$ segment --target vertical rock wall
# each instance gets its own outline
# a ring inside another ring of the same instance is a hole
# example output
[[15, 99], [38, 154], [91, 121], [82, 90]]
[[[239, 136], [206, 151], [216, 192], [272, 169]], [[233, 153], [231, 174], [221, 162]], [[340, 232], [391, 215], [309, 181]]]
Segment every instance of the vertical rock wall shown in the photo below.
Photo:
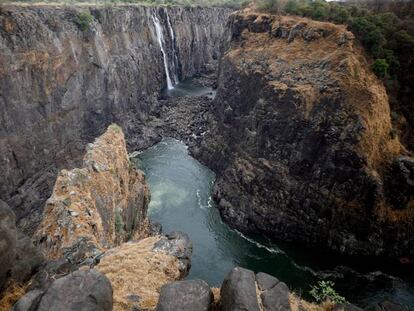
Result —
[[[130, 144], [137, 148], [143, 146], [140, 125], [155, 106], [159, 92], [166, 84], [163, 60], [156, 36], [152, 15], [156, 14], [162, 23], [165, 40], [165, 47], [169, 60], [176, 58], [178, 75], [182, 79], [204, 71], [205, 64], [217, 57], [221, 35], [224, 30], [229, 10], [217, 8], [188, 8], [180, 7], [160, 8], [147, 6], [75, 7], [46, 5], [40, 6], [22, 6], [3, 6], [0, 12], [0, 167], [2, 173], [0, 180], [0, 198], [8, 202], [14, 209], [20, 225], [28, 232], [33, 232], [33, 217], [37, 217], [33, 211], [40, 210], [44, 201], [50, 194], [58, 168], [70, 167], [78, 163], [84, 151], [85, 143], [100, 135], [110, 123], [116, 122], [122, 126]], [[173, 29], [174, 41], [167, 27], [167, 14]], [[91, 21], [82, 24], [82, 18], [92, 15]]]

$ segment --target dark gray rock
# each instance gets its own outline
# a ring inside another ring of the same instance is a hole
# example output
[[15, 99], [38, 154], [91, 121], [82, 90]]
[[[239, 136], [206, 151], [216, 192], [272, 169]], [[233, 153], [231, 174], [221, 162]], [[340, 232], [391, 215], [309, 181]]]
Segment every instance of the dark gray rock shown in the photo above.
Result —
[[96, 270], [92, 269], [87, 269], [85, 270], [81, 270], [54, 281], [44, 294], [41, 299], [38, 306], [37, 311], [47, 311], [51, 310], [58, 311], [112, 311], [113, 297], [112, 287], [109, 280], [102, 274]]
[[337, 304], [333, 307], [332, 311], [362, 311], [364, 310], [354, 305], [347, 303], [345, 304]]
[[[402, 156], [395, 159], [392, 165], [392, 170], [388, 180], [388, 195], [395, 209], [403, 209], [407, 207], [409, 202], [414, 199], [414, 158], [404, 157]], [[393, 191], [394, 189], [398, 189], [398, 191]]]
[[149, 228], [151, 236], [152, 235], [161, 235], [162, 233], [162, 225], [159, 223], [155, 223], [151, 222], [150, 224], [150, 228]]
[[11, 271], [11, 278], [18, 283], [23, 283], [29, 280], [32, 276], [38, 269], [44, 261], [44, 258], [40, 251], [33, 243], [29, 237], [19, 232], [18, 236], [16, 250], [16, 256], [14, 265]]
[[174, 311], [178, 310], [185, 311], [208, 311], [213, 300], [213, 296], [210, 288], [208, 284], [201, 280], [190, 280], [186, 281], [179, 281], [164, 285], [161, 289], [159, 300], [156, 309], [158, 311]]
[[263, 291], [268, 290], [272, 288], [277, 284], [279, 283], [279, 280], [276, 278], [268, 274], [261, 272], [260, 272], [256, 274], [256, 281], [259, 289]]
[[289, 300], [289, 290], [286, 284], [280, 281], [276, 286], [271, 289], [266, 291], [261, 294], [261, 298], [264, 311], [291, 311]]
[[412, 311], [407, 307], [405, 306], [395, 302], [387, 300], [385, 300], [379, 303], [373, 304], [364, 309], [366, 311]]
[[30, 291], [23, 296], [18, 301], [13, 307], [12, 311], [36, 311], [43, 294], [43, 291], [39, 290], [32, 290], [34, 291]]
[[257, 299], [255, 279], [255, 275], [253, 271], [237, 267], [231, 270], [224, 280], [220, 290], [221, 304], [222, 311], [237, 311], [241, 310], [256, 311], [260, 311]]
[[5, 284], [14, 264], [16, 251], [16, 243], [17, 237], [15, 221], [15, 216], [13, 212], [6, 203], [0, 200], [0, 291]]
[[39, 269], [39, 271], [32, 277], [31, 282], [29, 289], [38, 289], [45, 290], [57, 279], [65, 276], [77, 270], [79, 267], [69, 262], [65, 259], [59, 259], [57, 260], [53, 260], [45, 262]]
[[175, 257], [179, 260], [179, 267], [182, 278], [189, 273], [188, 272], [191, 266], [191, 257], [193, 248], [192, 243], [187, 234], [178, 231], [176, 232], [171, 232], [154, 244], [153, 251], [162, 251]]

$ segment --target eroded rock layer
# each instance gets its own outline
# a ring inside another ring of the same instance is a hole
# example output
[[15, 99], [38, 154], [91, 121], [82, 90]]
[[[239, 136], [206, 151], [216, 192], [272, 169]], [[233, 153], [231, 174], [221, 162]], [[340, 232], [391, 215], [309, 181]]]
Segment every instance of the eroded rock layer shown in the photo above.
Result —
[[69, 262], [77, 263], [89, 258], [94, 258], [106, 250], [132, 238], [143, 237], [147, 235], [147, 221], [146, 214], [150, 196], [143, 172], [138, 170], [129, 162], [124, 136], [120, 127], [116, 125], [111, 125], [106, 132], [87, 147], [87, 152], [84, 158], [82, 167], [71, 170], [62, 170], [58, 176], [51, 196], [47, 201], [44, 210], [42, 220], [34, 237], [47, 257], [51, 259], [66, 258]]
[[414, 206], [412, 182], [414, 160], [407, 153], [391, 132], [390, 113], [387, 96], [383, 85], [371, 72], [362, 52], [351, 33], [341, 26], [292, 17], [279, 17], [245, 11], [232, 16], [232, 37], [230, 46], [221, 61], [217, 95], [210, 122], [210, 128], [200, 149], [195, 149], [194, 154], [218, 173], [215, 189], [215, 195], [222, 215], [229, 224], [243, 231], [258, 232], [277, 238], [331, 249], [348, 254], [407, 256], [414, 256]]
[[0, 198], [8, 202], [15, 212], [20, 227], [29, 233], [33, 233], [39, 221], [43, 203], [50, 195], [58, 169], [79, 165], [85, 145], [104, 132], [105, 128], [113, 122], [120, 124], [134, 149], [141, 148], [147, 140], [143, 140], [142, 126], [151, 110], [155, 108], [159, 91], [166, 86], [166, 73], [154, 21], [156, 16], [162, 29], [169, 73], [172, 79], [183, 79], [204, 71], [206, 64], [219, 56], [219, 44], [229, 13], [228, 9], [179, 7], [160, 8], [148, 6], [102, 6], [16, 5], [3, 5], [0, 12], [0, 165], [2, 173], [0, 180]]

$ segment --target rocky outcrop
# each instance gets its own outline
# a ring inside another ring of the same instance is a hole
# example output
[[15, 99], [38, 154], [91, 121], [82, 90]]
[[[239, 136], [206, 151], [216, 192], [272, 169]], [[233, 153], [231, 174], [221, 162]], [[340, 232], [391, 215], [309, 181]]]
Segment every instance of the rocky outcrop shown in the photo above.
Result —
[[13, 212], [6, 203], [0, 200], [0, 294], [3, 290], [8, 292], [10, 285], [23, 284], [29, 280], [43, 262], [44, 259], [37, 247], [34, 246], [30, 238], [18, 231], [15, 224], [15, 216]]
[[[110, 280], [114, 291], [114, 310], [152, 310], [156, 307], [160, 291], [163, 285], [180, 279], [187, 275], [182, 272], [188, 272], [190, 265], [190, 258], [192, 251], [192, 245], [188, 237], [182, 233], [169, 234], [169, 238], [159, 236], [146, 238], [138, 242], [132, 242], [126, 243], [105, 253], [96, 268]], [[183, 261], [184, 254], [187, 254], [188, 258]]]
[[0, 291], [1, 291], [6, 282], [7, 279], [13, 266], [16, 252], [16, 246], [17, 236], [15, 222], [15, 215], [5, 202], [0, 200]]
[[58, 259], [63, 257], [72, 263], [80, 263], [87, 259], [93, 259], [107, 249], [132, 238], [137, 238], [147, 235], [147, 221], [146, 214], [149, 201], [149, 191], [143, 172], [138, 170], [130, 163], [126, 149], [126, 145], [123, 133], [120, 127], [113, 123], [103, 135], [96, 139], [94, 143], [88, 145], [82, 168], [76, 168], [72, 170], [62, 170], [58, 176], [52, 195], [48, 200], [44, 209], [43, 218], [36, 233], [35, 238], [45, 254], [50, 259]]
[[207, 63], [218, 57], [220, 40], [230, 10], [219, 8], [184, 7], [173, 6], [160, 8], [149, 6], [125, 5], [104, 6], [16, 5], [3, 5], [0, 14], [0, 126], [0, 168], [2, 172], [0, 179], [0, 198], [8, 202], [15, 211], [20, 227], [32, 235], [39, 221], [44, 201], [50, 196], [55, 177], [59, 169], [79, 165], [86, 144], [101, 134], [110, 123], [117, 122], [124, 129], [129, 142], [136, 150], [148, 144], [142, 125], [151, 111], [155, 110], [159, 91], [167, 84], [162, 54], [157, 39], [153, 16], [157, 16], [163, 31], [165, 48], [170, 68], [170, 75], [183, 79], [203, 71]]
[[392, 135], [388, 99], [382, 83], [372, 74], [360, 48], [345, 27], [293, 17], [281, 17], [244, 11], [231, 16], [232, 42], [221, 60], [217, 94], [211, 113], [209, 130], [199, 148], [194, 148], [192, 152], [218, 174], [215, 186], [215, 195], [221, 214], [228, 224], [243, 231], [261, 233], [276, 238], [334, 250], [353, 255], [414, 256], [414, 205], [411, 182], [413, 171], [410, 157], [397, 158], [406, 153], [397, 138]]
[[42, 311], [53, 310], [60, 311], [69, 310], [92, 311], [110, 311], [113, 309], [112, 292], [111, 284], [107, 278], [96, 270], [87, 268], [80, 270], [54, 281], [52, 285], [45, 291], [35, 290], [29, 292], [19, 300], [13, 308], [13, 311]]

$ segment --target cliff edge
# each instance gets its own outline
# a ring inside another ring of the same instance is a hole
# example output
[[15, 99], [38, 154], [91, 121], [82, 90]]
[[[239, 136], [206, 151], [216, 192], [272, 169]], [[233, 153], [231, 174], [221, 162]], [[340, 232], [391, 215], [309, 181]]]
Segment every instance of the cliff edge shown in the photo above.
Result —
[[194, 150], [195, 155], [218, 173], [214, 193], [222, 216], [230, 225], [244, 231], [264, 233], [275, 238], [326, 248], [352, 255], [369, 255], [414, 256], [413, 226], [414, 214], [413, 180], [414, 162], [392, 132], [387, 94], [384, 87], [371, 71], [361, 49], [350, 32], [343, 26], [296, 17], [261, 14], [247, 10], [231, 15], [231, 42], [221, 61], [217, 95], [210, 117], [210, 129], [200, 147]]

